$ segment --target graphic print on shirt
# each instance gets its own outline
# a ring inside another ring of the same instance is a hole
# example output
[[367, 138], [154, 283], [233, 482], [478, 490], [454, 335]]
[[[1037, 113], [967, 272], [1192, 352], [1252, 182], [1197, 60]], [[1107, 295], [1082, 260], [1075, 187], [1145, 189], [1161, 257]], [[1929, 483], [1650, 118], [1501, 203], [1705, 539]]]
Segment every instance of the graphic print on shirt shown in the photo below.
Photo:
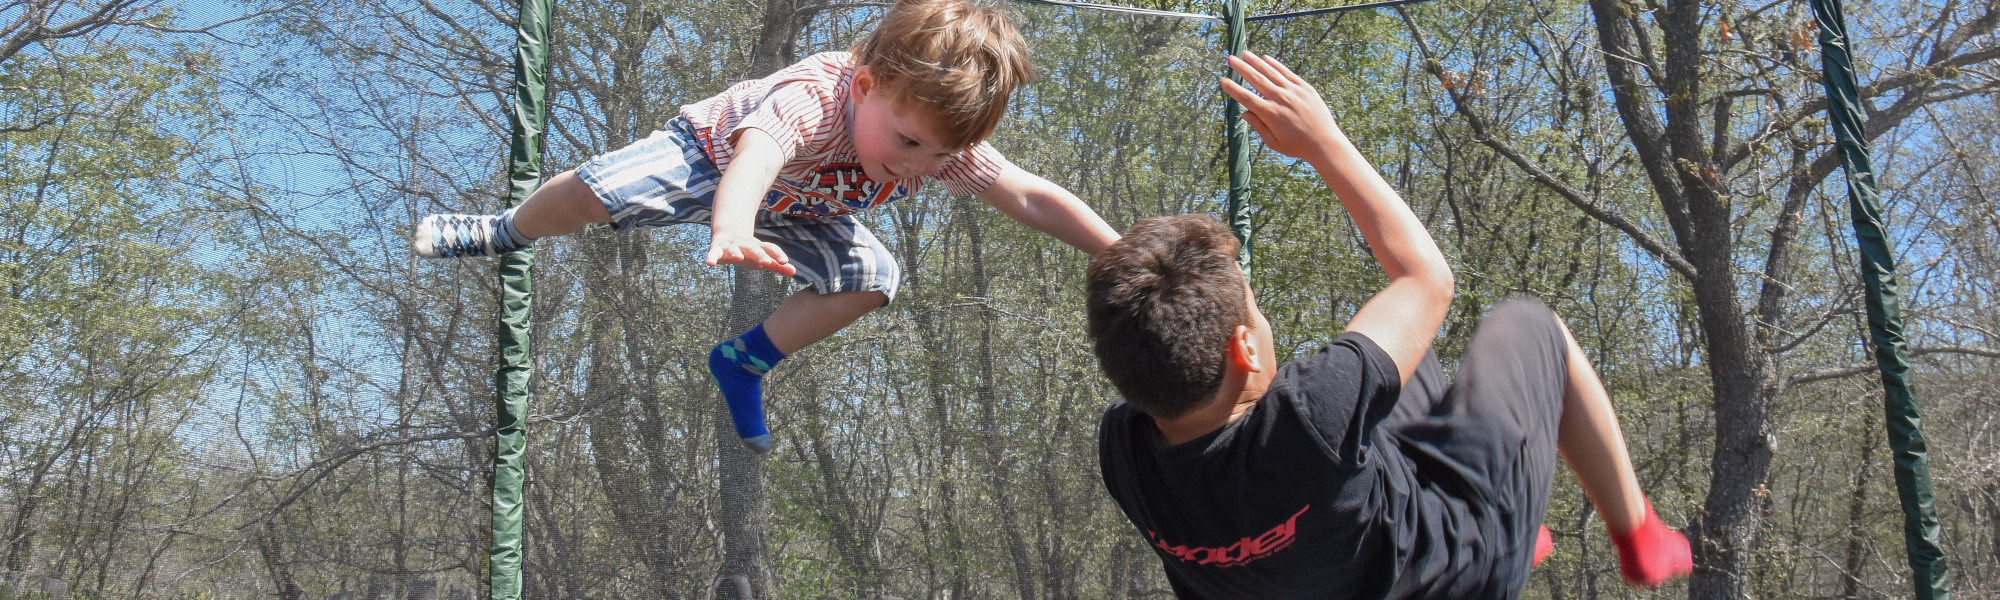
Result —
[[[876, 207], [906, 196], [909, 190], [903, 184], [887, 185], [870, 179], [860, 163], [851, 161], [829, 162], [814, 166], [805, 183], [778, 176], [764, 197], [763, 204], [766, 210], [797, 217], [830, 217], [850, 214]], [[698, 142], [712, 161], [715, 154], [711, 129], [703, 128], [695, 131]]]
[[764, 205], [767, 210], [793, 216], [825, 217], [849, 214], [876, 207], [907, 195], [904, 186], [883, 184], [869, 178], [860, 164], [853, 162], [829, 162], [816, 166], [806, 182], [798, 182], [781, 177], [774, 181], [772, 188], [765, 196]]
[[1284, 522], [1255, 537], [1245, 537], [1230, 545], [1222, 547], [1194, 547], [1172, 544], [1161, 538], [1152, 530], [1147, 531], [1148, 537], [1153, 539], [1155, 547], [1167, 555], [1183, 561], [1205, 566], [1214, 566], [1224, 568], [1241, 566], [1269, 556], [1288, 547], [1295, 539], [1297, 519], [1311, 508], [1309, 504], [1303, 507]]

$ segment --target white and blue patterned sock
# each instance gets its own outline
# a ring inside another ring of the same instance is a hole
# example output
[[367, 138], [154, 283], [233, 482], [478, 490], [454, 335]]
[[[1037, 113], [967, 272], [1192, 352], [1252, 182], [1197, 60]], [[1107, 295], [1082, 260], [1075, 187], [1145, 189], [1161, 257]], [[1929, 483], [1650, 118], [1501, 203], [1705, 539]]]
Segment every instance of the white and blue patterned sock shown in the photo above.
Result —
[[508, 209], [499, 215], [495, 224], [495, 229], [500, 235], [496, 236], [496, 249], [501, 252], [511, 251], [532, 245], [533, 239], [526, 237], [520, 233], [515, 224], [514, 219], [516, 213], [519, 209], [519, 206]]
[[493, 256], [527, 247], [534, 241], [522, 235], [513, 223], [514, 208], [497, 215], [436, 214], [427, 216], [418, 224], [412, 240], [414, 250], [421, 256], [432, 258], [446, 258], [476, 255]]

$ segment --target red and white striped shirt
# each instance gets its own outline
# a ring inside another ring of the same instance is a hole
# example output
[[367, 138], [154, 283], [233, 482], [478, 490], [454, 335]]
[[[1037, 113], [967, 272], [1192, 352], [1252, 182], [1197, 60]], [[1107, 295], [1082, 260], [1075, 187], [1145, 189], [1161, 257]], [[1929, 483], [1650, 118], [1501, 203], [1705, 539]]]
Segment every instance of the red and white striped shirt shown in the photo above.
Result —
[[[823, 217], [849, 214], [885, 204], [917, 191], [928, 178], [920, 177], [885, 183], [872, 181], [860, 165], [851, 136], [850, 87], [857, 69], [849, 52], [833, 52], [814, 55], [762, 79], [739, 82], [718, 95], [682, 108], [681, 113], [697, 130], [708, 156], [724, 172], [736, 154], [731, 140], [737, 130], [748, 128], [760, 129], [777, 141], [785, 162], [764, 202], [765, 209], [790, 215]], [[940, 179], [951, 194], [974, 195], [989, 188], [1009, 162], [991, 145], [983, 141], [949, 159], [932, 178]]]

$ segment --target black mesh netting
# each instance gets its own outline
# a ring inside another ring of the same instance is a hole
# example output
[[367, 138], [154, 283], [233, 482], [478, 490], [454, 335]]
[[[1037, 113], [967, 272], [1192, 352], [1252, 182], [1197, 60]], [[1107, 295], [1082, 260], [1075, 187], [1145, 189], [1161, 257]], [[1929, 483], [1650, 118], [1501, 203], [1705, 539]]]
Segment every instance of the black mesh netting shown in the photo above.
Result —
[[[491, 260], [421, 261], [407, 249], [407, 231], [426, 212], [495, 212], [503, 206], [512, 61], [512, 4], [367, 2], [183, 6], [170, 17], [177, 28], [215, 25], [205, 37], [135, 29], [118, 46], [55, 40], [5, 64], [8, 76], [69, 77], [83, 101], [69, 112], [19, 101], [9, 108], [99, 123], [63, 130], [79, 139], [5, 137], [18, 162], [0, 168], [17, 181], [62, 171], [23, 223], [42, 300], [4, 330], [25, 361], [6, 384], [41, 392], [6, 401], [6, 467], [8, 592], [147, 598], [484, 598], [498, 289]], [[1018, 593], [1096, 596], [1135, 585], [1161, 589], [1151, 558], [1103, 495], [1095, 473], [1094, 418], [1107, 395], [1080, 331], [1082, 254], [938, 186], [863, 217], [900, 259], [906, 275], [898, 301], [785, 363], [767, 382], [776, 449], [766, 460], [719, 460], [718, 449], [738, 452], [705, 367], [707, 347], [761, 319], [795, 284], [701, 266], [706, 227], [621, 233], [602, 228], [540, 245], [534, 276], [534, 363], [525, 496], [524, 597], [537, 598], [725, 597], [746, 588], [764, 597], [1011, 597]], [[1011, 9], [1031, 40], [1042, 79], [1019, 97], [995, 142], [1014, 161], [1071, 189], [1121, 228], [1138, 216], [1216, 208], [1221, 99], [1210, 79], [1173, 73], [1217, 68], [1210, 24], [1031, 7]], [[647, 135], [688, 103], [744, 77], [763, 11], [748, 3], [558, 2], [551, 58], [548, 174]], [[882, 8], [819, 6], [791, 53], [844, 49]], [[729, 544], [751, 544], [753, 563], [724, 566]]]
[[[406, 238], [425, 213], [500, 211], [505, 198], [517, 6], [505, 0], [27, 0], [0, 5], [0, 599], [487, 599], [499, 287], [492, 259], [422, 260]], [[1249, 48], [1281, 57], [1324, 94], [1342, 127], [1423, 220], [1455, 269], [1457, 296], [1436, 348], [1449, 366], [1485, 307], [1527, 293], [1556, 307], [1604, 376], [1647, 493], [1662, 517], [1715, 549], [1689, 586], [1700, 597], [1892, 597], [1910, 586], [1843, 203], [1803, 4], [1701, 1], [1684, 21], [1631, 1], [1626, 23], [1600, 30], [1588, 2], [1442, 0], [1409, 11], [1369, 10], [1251, 23]], [[776, 451], [760, 460], [740, 450], [705, 368], [708, 348], [762, 318], [797, 285], [700, 265], [706, 227], [620, 232], [599, 228], [536, 246], [521, 597], [537, 600], [691, 598], [1130, 599], [1171, 597], [1154, 552], [1105, 495], [1096, 464], [1096, 420], [1110, 396], [1082, 331], [1082, 253], [936, 185], [861, 218], [899, 259], [905, 278], [895, 302], [781, 364], [766, 382]], [[1907, 273], [1905, 309], [1929, 431], [1943, 543], [1964, 596], [2000, 590], [2000, 454], [1991, 443], [1999, 233], [1992, 1], [1886, 0], [1849, 7], [1888, 218]], [[1216, 21], [1008, 3], [1042, 77], [1017, 97], [993, 141], [1014, 163], [1070, 189], [1121, 231], [1143, 216], [1223, 211], [1222, 28]], [[844, 49], [884, 11], [884, 2], [555, 0], [545, 174], [644, 137], [690, 102], [814, 52]], [[1285, 359], [1318, 349], [1385, 280], [1339, 203], [1306, 164], [1252, 152], [1253, 287]], [[1606, 534], [1571, 477], [1560, 473], [1547, 520], [1557, 550], [1531, 578], [1526, 597], [1597, 597], [1622, 590]], [[1630, 133], [1629, 119], [1679, 119], [1710, 152]], [[1629, 66], [1641, 84], [1614, 86], [1606, 62], [1691, 57], [1695, 70]], [[1149, 9], [1219, 15], [1217, 2], [1128, 2]], [[1254, 4], [1259, 16], [1341, 3], [1302, 0]], [[1715, 203], [1675, 201], [1695, 178], [1716, 189]], [[1653, 177], [1666, 151], [1705, 169]], [[1675, 223], [1685, 212], [1714, 225], [1684, 240]], [[1693, 255], [1713, 258], [1705, 280], [1681, 272]]]

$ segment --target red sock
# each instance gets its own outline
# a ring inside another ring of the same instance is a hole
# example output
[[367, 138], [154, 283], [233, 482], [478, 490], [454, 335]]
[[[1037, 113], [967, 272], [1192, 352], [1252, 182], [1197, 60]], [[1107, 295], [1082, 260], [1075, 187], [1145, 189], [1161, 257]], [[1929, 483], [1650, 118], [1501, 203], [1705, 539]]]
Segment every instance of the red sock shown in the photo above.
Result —
[[1649, 588], [1657, 588], [1672, 579], [1690, 574], [1692, 567], [1692, 558], [1689, 543], [1685, 536], [1663, 524], [1649, 504], [1644, 519], [1638, 527], [1626, 533], [1611, 532], [1611, 538], [1618, 552], [1622, 575], [1629, 584]]
[[1544, 525], [1539, 527], [1534, 548], [1531, 568], [1538, 567], [1552, 551], [1553, 547], [1552, 537], [1550, 532], [1547, 527]]

